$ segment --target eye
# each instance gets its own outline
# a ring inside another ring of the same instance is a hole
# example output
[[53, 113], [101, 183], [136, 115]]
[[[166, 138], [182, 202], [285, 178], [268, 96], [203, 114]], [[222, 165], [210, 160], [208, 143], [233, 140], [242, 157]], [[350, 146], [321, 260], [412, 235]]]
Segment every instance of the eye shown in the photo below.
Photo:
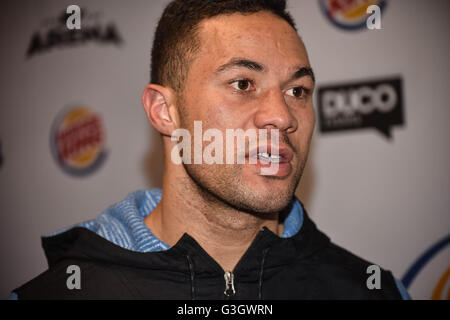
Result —
[[305, 88], [300, 86], [301, 87], [295, 87], [288, 90], [286, 92], [288, 95], [296, 98], [299, 99], [305, 98], [305, 97], [308, 93], [309, 90]]
[[252, 81], [248, 79], [238, 79], [240, 80], [236, 80], [230, 83], [233, 88], [239, 91], [250, 91], [252, 85]]

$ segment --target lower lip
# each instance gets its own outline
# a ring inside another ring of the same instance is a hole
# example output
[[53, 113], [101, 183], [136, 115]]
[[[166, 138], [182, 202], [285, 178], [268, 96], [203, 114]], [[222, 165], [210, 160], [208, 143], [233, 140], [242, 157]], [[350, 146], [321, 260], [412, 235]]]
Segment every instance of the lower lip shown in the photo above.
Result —
[[[292, 169], [290, 162], [279, 162], [278, 165], [278, 169], [275, 173], [266, 175], [264, 176], [279, 177], [286, 177], [291, 173]], [[262, 168], [267, 168], [269, 169], [272, 165], [272, 167], [276, 165], [275, 163], [261, 162], [259, 158], [255, 164], [249, 164], [249, 165], [257, 167], [260, 174]]]

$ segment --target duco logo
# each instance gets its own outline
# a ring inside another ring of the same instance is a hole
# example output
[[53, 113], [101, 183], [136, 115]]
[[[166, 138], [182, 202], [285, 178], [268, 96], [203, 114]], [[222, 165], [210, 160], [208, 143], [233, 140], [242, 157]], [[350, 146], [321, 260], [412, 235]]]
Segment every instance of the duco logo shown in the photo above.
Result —
[[322, 98], [324, 115], [328, 118], [332, 118], [341, 115], [351, 115], [359, 112], [364, 115], [377, 111], [381, 113], [387, 113], [392, 111], [398, 102], [398, 96], [395, 90], [392, 86], [385, 84], [381, 84], [374, 87], [364, 86], [358, 87], [345, 93], [341, 90], [331, 90], [325, 92]]
[[[386, 5], [386, 0], [320, 0], [320, 5], [323, 12], [331, 23], [342, 29], [349, 30], [356, 30], [368, 27], [374, 23], [367, 20], [373, 15], [377, 15], [377, 19], [381, 18], [378, 15], [385, 9]], [[379, 9], [373, 11], [374, 6]]]
[[403, 107], [402, 78], [393, 78], [389, 79], [358, 82], [336, 85], [329, 85], [318, 87], [318, 109], [320, 126], [321, 132], [325, 133], [329, 132], [367, 128], [374, 128], [380, 131], [384, 135], [389, 138], [391, 137], [391, 127], [394, 125], [404, 125]]

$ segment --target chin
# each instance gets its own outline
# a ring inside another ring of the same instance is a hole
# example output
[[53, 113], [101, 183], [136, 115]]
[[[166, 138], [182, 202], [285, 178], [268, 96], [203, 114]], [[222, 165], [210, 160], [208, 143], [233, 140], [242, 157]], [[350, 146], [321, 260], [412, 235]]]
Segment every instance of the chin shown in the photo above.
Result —
[[273, 213], [280, 212], [290, 205], [296, 188], [292, 188], [285, 180], [283, 183], [252, 183], [249, 181], [242, 183], [242, 180], [240, 184], [236, 183], [225, 189], [220, 190], [215, 190], [219, 197], [236, 209], [256, 214]]
[[212, 167], [191, 166], [187, 166], [187, 171], [190, 177], [201, 190], [208, 195], [211, 200], [215, 199], [225, 204], [238, 210], [256, 214], [273, 213], [280, 212], [287, 208], [291, 203], [299, 180], [295, 172], [288, 177], [282, 178], [267, 176], [261, 176], [247, 170], [238, 169], [231, 167], [230, 170], [220, 170], [224, 168], [217, 168], [217, 170], [206, 170]]
[[[259, 176], [255, 179], [250, 179], [244, 184], [247, 190], [246, 194], [248, 199], [241, 199], [247, 205], [248, 209], [252, 209], [254, 212], [267, 213], [280, 212], [285, 210], [291, 204], [293, 199], [295, 196], [295, 191], [300, 181], [301, 172], [293, 172], [289, 177], [283, 178], [268, 176]], [[236, 190], [243, 188], [236, 188]]]
[[259, 198], [258, 201], [248, 203], [249, 209], [255, 212], [262, 213], [269, 213], [280, 212], [290, 205], [293, 197], [293, 193], [287, 192], [273, 192], [268, 193], [266, 192], [258, 194], [259, 195], [255, 198]]

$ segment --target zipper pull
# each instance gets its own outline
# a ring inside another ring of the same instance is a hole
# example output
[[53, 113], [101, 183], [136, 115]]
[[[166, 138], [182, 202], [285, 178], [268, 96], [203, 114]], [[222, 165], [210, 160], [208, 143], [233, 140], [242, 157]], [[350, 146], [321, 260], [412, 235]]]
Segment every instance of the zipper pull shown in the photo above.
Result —
[[234, 286], [234, 276], [232, 272], [226, 271], [224, 274], [225, 284], [225, 288], [224, 295], [228, 297], [233, 296], [237, 293], [236, 292]]

